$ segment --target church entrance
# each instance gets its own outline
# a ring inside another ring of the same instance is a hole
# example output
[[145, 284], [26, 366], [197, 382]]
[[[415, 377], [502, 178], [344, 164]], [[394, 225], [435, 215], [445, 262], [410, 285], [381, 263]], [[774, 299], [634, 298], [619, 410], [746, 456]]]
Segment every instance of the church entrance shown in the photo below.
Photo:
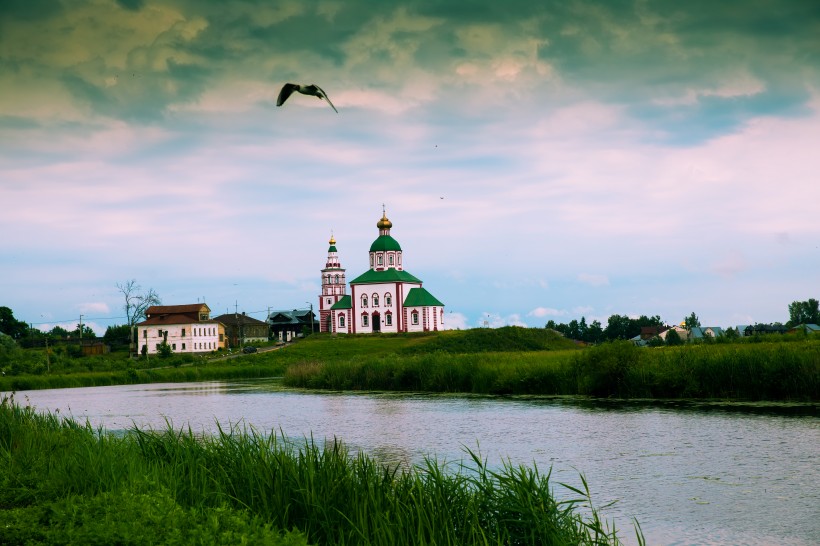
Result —
[[381, 318], [379, 313], [378, 312], [374, 312], [372, 316], [372, 330], [375, 334], [375, 332], [380, 332], [381, 328]]
[[326, 319], [325, 330], [323, 331], [328, 332], [332, 332], [332, 316], [328, 315]]

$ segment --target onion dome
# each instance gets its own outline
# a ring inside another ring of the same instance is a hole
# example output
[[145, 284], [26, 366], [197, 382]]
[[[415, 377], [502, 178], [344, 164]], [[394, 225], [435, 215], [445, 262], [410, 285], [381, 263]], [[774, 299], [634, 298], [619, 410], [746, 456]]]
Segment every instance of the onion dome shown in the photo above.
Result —
[[383, 212], [383, 216], [382, 217], [377, 223], [377, 228], [380, 230], [386, 229], [388, 230], [393, 227], [392, 226], [392, 222], [386, 217], [386, 213]]

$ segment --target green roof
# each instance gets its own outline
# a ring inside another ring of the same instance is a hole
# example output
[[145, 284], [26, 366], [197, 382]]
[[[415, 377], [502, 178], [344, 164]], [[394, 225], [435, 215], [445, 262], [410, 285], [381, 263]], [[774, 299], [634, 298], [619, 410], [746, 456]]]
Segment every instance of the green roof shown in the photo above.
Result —
[[337, 252], [335, 245], [331, 245], [329, 248], [328, 252]]
[[331, 310], [352, 309], [351, 295], [345, 295], [341, 298], [331, 308]]
[[424, 288], [419, 287], [417, 288], [413, 288], [408, 292], [404, 302], [404, 307], [445, 306]]
[[401, 248], [399, 244], [392, 236], [388, 235], [381, 235], [373, 242], [370, 248], [370, 252], [385, 251], [401, 251]]
[[395, 282], [406, 282], [421, 283], [422, 281], [405, 271], [392, 268], [382, 271], [369, 270], [356, 278], [350, 281], [350, 285], [357, 284], [369, 284]]

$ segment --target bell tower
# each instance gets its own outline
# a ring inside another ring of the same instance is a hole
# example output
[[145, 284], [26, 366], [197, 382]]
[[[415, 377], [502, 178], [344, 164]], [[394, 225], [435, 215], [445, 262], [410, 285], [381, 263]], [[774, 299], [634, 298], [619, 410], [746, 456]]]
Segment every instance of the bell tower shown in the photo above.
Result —
[[333, 235], [331, 235], [325, 268], [321, 270], [322, 282], [322, 292], [319, 298], [319, 310], [320, 332], [332, 332], [331, 315], [330, 308], [344, 296], [346, 295], [346, 286], [345, 269], [341, 268], [336, 247], [336, 241]]

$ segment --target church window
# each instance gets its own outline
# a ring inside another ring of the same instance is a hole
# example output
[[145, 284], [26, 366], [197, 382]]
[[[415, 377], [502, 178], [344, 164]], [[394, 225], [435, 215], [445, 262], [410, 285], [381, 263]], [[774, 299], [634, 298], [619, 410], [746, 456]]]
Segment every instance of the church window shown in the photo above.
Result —
[[388, 312], [385, 316], [385, 322], [387, 326], [391, 326], [392, 324], [392, 314]]
[[339, 318], [339, 326], [340, 328], [344, 328], [345, 326], [345, 317], [344, 315], [340, 315]]
[[337, 275], [339, 274], [335, 275], [335, 284], [339, 284], [339, 275]]
[[390, 293], [386, 293], [384, 297], [385, 301], [385, 306], [390, 307], [392, 304], [392, 297]]
[[327, 303], [329, 306], [332, 302], [332, 299], [330, 298], [327, 299]]
[[379, 265], [383, 265], [383, 258], [382, 254], [379, 254], [377, 257], [377, 264]]
[[370, 260], [370, 266], [373, 267], [374, 263], [374, 257], [371, 253]]
[[363, 327], [367, 327], [369, 324], [369, 317], [367, 314], [363, 314], [362, 317], [362, 325]]
[[411, 321], [413, 325], [418, 325], [419, 323], [419, 316], [417, 311], [413, 311], [411, 315]]
[[368, 307], [368, 300], [367, 295], [362, 295], [361, 300], [361, 306], [364, 308]]
[[374, 307], [378, 307], [379, 305], [379, 295], [374, 293], [372, 297], [372, 303]]
[[392, 254], [390, 256], [389, 254], [388, 261], [390, 266], [394, 265], [394, 258]]

